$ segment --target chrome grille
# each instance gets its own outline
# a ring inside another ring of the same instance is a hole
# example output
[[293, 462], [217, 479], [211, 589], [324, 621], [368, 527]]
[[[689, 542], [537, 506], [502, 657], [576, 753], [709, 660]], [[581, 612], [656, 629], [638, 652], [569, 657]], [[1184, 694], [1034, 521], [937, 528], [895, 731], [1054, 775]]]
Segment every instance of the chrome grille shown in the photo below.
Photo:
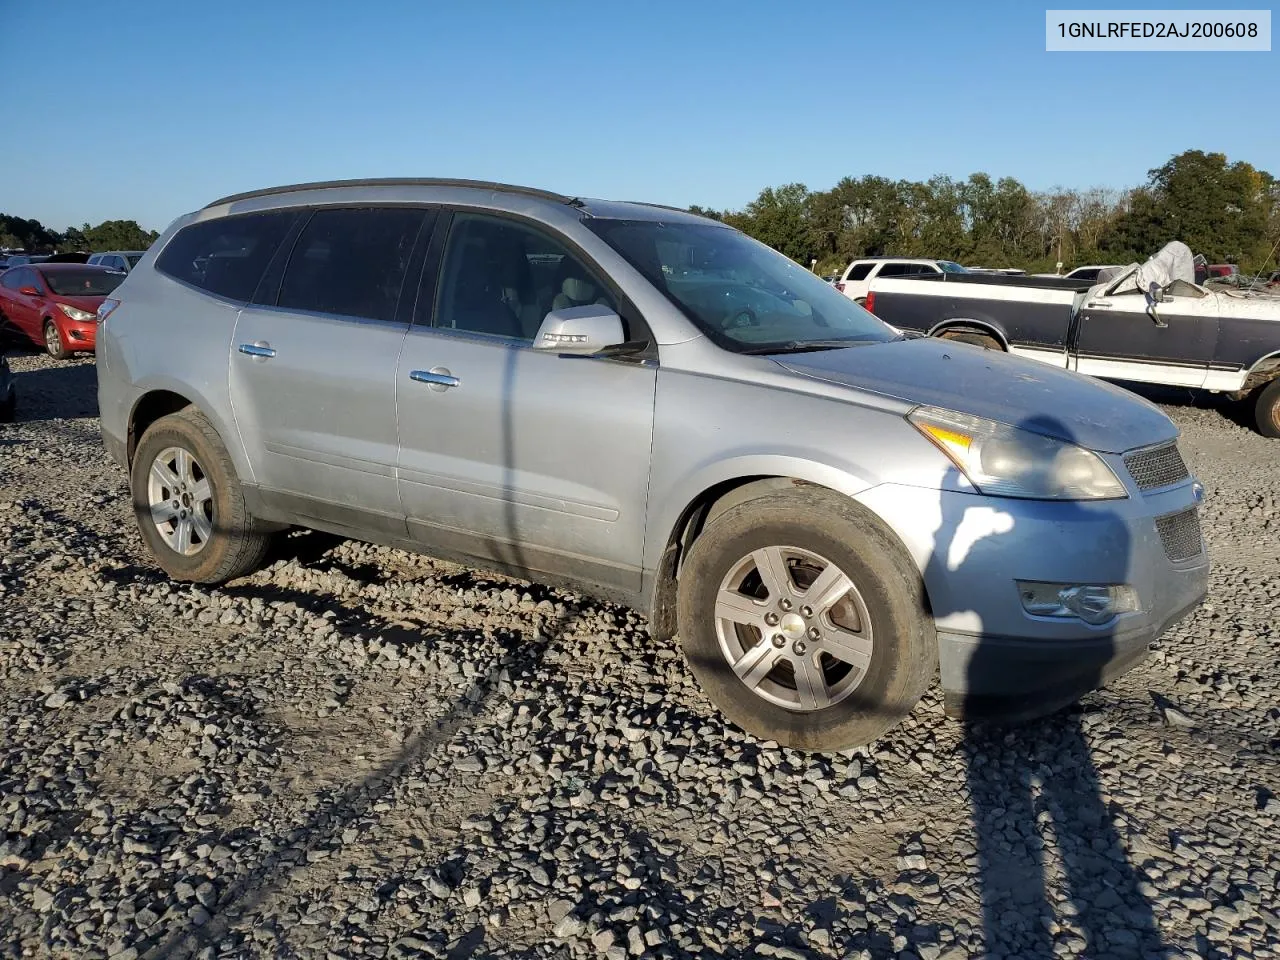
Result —
[[1140, 490], [1145, 491], [1175, 484], [1187, 478], [1190, 474], [1175, 444], [1171, 442], [1160, 446], [1132, 453], [1124, 457], [1126, 467]]
[[1202, 550], [1202, 538], [1196, 509], [1192, 507], [1183, 511], [1157, 518], [1155, 522], [1163, 547], [1169, 559], [1176, 562], [1192, 559], [1199, 556]]

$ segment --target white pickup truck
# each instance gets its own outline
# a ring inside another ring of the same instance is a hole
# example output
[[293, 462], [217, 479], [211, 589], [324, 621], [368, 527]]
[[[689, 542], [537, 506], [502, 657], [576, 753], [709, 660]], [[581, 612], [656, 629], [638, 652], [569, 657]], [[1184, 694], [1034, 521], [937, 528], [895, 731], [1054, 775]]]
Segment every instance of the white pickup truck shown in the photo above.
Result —
[[872, 280], [865, 307], [894, 327], [1006, 351], [1100, 378], [1181, 386], [1252, 397], [1258, 429], [1267, 436], [1280, 438], [1280, 296], [1208, 288], [1195, 284], [1190, 249], [1175, 241], [1145, 263], [1102, 272], [1101, 282], [1048, 278], [947, 273]]

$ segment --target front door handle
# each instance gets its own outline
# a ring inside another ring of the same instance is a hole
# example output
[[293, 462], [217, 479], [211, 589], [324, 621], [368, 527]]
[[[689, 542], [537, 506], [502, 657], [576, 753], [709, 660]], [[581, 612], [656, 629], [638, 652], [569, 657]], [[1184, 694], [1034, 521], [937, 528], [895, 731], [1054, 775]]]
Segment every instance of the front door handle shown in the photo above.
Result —
[[254, 343], [243, 343], [239, 345], [238, 350], [243, 354], [259, 358], [273, 358], [277, 352], [264, 341], [258, 341]]
[[440, 392], [452, 387], [459, 386], [461, 381], [446, 368], [438, 366], [428, 370], [412, 370], [409, 375], [411, 380], [427, 384], [431, 390]]
[[1085, 305], [1089, 308], [1098, 309], [1110, 309], [1113, 304], [1103, 301], [1093, 301]]

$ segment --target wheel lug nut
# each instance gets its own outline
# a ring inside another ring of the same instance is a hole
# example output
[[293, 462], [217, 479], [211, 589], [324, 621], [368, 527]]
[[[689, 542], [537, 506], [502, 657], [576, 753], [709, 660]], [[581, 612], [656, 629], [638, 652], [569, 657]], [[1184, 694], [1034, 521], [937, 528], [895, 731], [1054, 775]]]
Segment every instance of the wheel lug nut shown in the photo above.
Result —
[[821, 634], [820, 630], [816, 627], [809, 629], [808, 635], [811, 639], [815, 641], [819, 640], [821, 638]]
[[779, 622], [780, 619], [776, 613], [770, 612], [765, 615], [765, 622], [770, 626], [776, 626]]
[[806, 652], [806, 644], [800, 640], [796, 640], [793, 645], [793, 651], [797, 656], [802, 655]]
[[782, 610], [787, 611], [791, 610], [792, 606], [792, 602], [788, 599], [784, 597], [779, 601], [779, 605]]
[[773, 635], [772, 639], [772, 643], [775, 648], [782, 648], [785, 644], [785, 639], [782, 634], [778, 633]]
[[813, 613], [812, 608], [806, 605], [801, 608], [801, 615], [807, 618], [812, 617]]

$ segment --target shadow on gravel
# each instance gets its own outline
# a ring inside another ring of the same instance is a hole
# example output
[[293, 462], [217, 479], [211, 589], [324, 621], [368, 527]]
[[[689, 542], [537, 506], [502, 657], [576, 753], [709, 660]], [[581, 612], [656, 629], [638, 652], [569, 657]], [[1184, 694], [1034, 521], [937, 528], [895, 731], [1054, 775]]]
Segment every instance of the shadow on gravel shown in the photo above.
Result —
[[[495, 691], [497, 681], [488, 679], [504, 670], [513, 672], [536, 669], [544, 657], [547, 645], [572, 627], [578, 613], [572, 608], [563, 616], [543, 625], [541, 642], [530, 642], [518, 635], [504, 640], [504, 654], [485, 675], [478, 676], [445, 714], [405, 742], [398, 752], [358, 783], [351, 784], [336, 797], [320, 804], [305, 820], [286, 832], [291, 842], [230, 882], [210, 920], [200, 926], [192, 924], [147, 949], [142, 956], [148, 960], [193, 956], [225, 935], [227, 931], [266, 899], [290, 872], [307, 862], [306, 854], [340, 835], [349, 823], [368, 814], [373, 804], [387, 793], [398, 779], [412, 772], [416, 763], [453, 738], [475, 716], [483, 712]], [[414, 633], [424, 642], [429, 642], [429, 631], [412, 631], [370, 613], [317, 594], [270, 585], [246, 585], [222, 587], [224, 593], [240, 598], [290, 602], [317, 613], [334, 612], [334, 626], [346, 633], [362, 633], [403, 639]], [[320, 549], [320, 542], [304, 545], [304, 549]], [[130, 574], [122, 570], [115, 575], [122, 580]]]
[[[1029, 643], [1001, 639], [993, 625], [983, 623], [980, 635], [943, 641], [942, 672], [965, 685], [964, 695], [948, 695], [948, 712], [965, 720], [963, 748], [974, 823], [987, 957], [1052, 960], [1068, 942], [1072, 954], [1147, 957], [1167, 956], [1153, 914], [1113, 823], [1124, 810], [1104, 802], [1076, 699], [1118, 674], [1146, 651], [1146, 643], [1121, 642], [1111, 632], [1098, 632], [1066, 654], [1044, 655], [1055, 641]], [[1025, 501], [1016, 517], [991, 517], [978, 503], [973, 518], [963, 496], [943, 500], [943, 513], [929, 564], [939, 579], [957, 587], [953, 597], [932, 597], [934, 617], [973, 612], [964, 591], [979, 592], [1005, 580], [1010, 557], [1020, 557], [1026, 570], [1042, 570], [1044, 579], [1088, 577], [1098, 583], [1128, 583], [1132, 557], [1127, 527], [1110, 521], [1105, 501], [1087, 506], [1069, 500], [1041, 506]], [[1065, 524], [1071, 523], [1086, 547], [1079, 558], [1059, 558], [1062, 544], [1035, 544], [1033, 537]], [[1033, 432], [1071, 438], [1068, 427], [1047, 416], [1020, 425]], [[1054, 893], [1048, 852], [1061, 872], [1066, 893]], [[1037, 717], [1044, 717], [1011, 729], [998, 722]], [[1019, 518], [1041, 515], [1034, 527]]]
[[[53, 366], [34, 370], [14, 370], [14, 379], [17, 401], [17, 423], [98, 417], [96, 363], [73, 360]], [[100, 437], [95, 428], [93, 438], [100, 443]]]

